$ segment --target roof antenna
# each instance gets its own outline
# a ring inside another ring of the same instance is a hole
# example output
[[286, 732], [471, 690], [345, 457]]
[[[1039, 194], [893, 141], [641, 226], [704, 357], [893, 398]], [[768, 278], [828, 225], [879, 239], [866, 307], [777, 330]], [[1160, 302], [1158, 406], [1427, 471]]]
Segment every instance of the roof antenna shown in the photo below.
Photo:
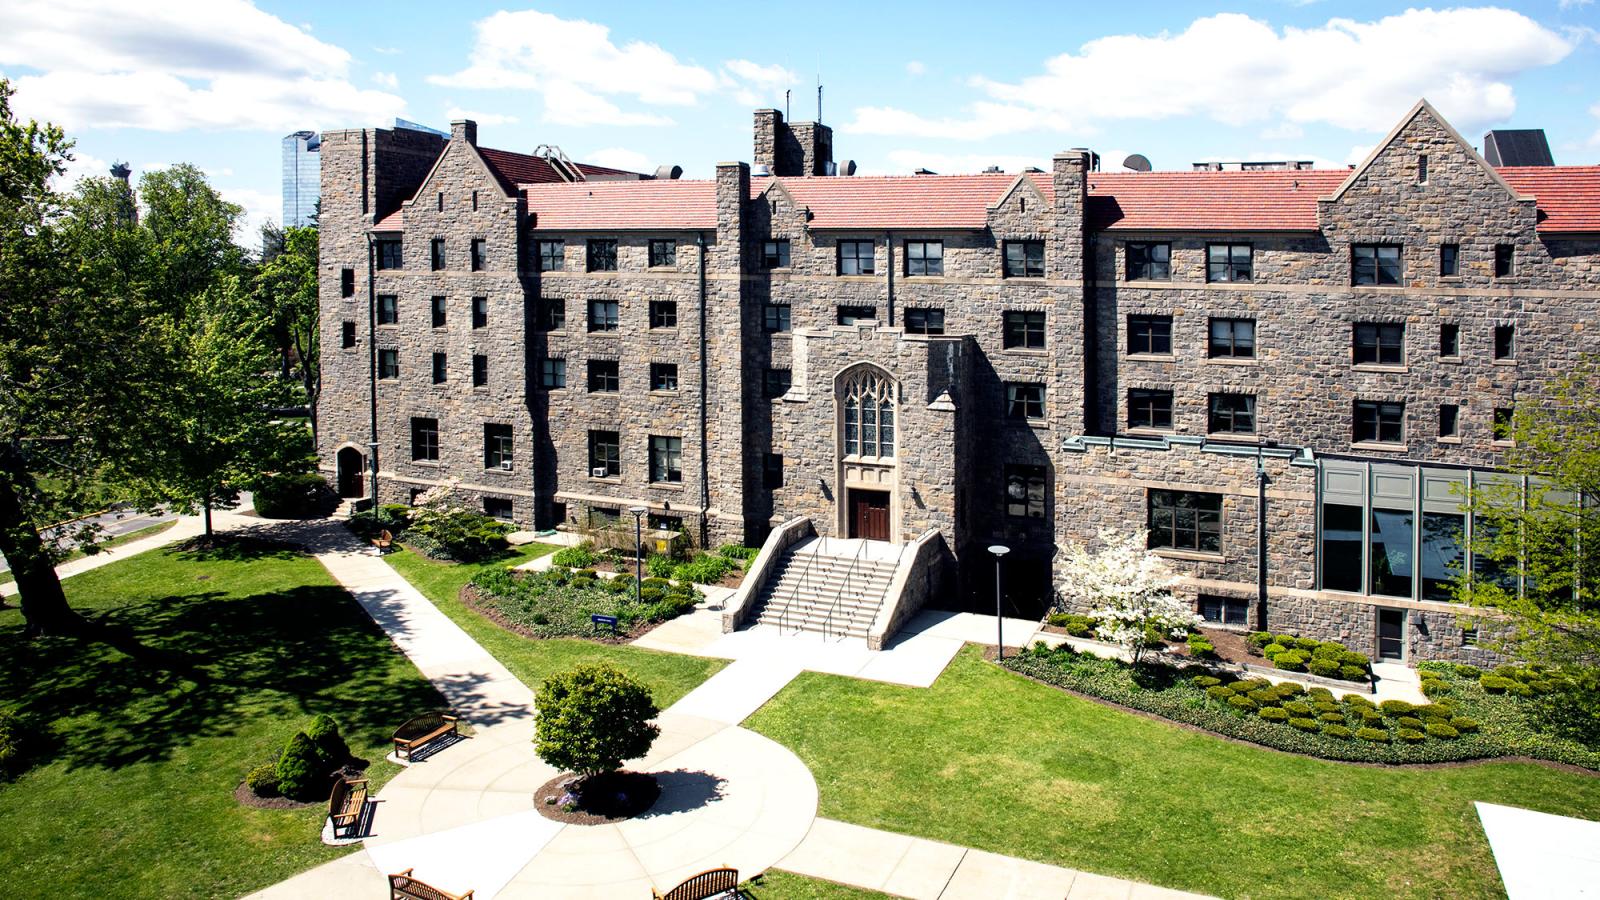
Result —
[[823, 87], [820, 81], [820, 75], [817, 91], [817, 111], [816, 120], [819, 125], [822, 121], [822, 109]]

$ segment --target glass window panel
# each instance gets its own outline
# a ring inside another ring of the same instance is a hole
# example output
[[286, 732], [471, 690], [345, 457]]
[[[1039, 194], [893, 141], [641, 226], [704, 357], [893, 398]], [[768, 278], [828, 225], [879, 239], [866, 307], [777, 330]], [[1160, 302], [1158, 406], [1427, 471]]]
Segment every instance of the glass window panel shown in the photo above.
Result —
[[1372, 593], [1398, 597], [1413, 597], [1412, 579], [1413, 569], [1414, 514], [1410, 511], [1374, 509], [1371, 516], [1370, 555], [1369, 562]]
[[1363, 513], [1362, 507], [1339, 504], [1323, 504], [1322, 556], [1322, 585], [1324, 589], [1362, 593]]

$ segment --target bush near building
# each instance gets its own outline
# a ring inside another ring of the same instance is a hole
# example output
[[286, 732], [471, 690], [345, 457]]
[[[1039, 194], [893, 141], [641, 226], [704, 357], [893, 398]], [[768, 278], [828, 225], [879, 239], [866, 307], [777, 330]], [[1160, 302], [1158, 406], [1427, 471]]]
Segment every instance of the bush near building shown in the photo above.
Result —
[[596, 633], [590, 615], [615, 616], [619, 633], [632, 633], [635, 629], [671, 619], [692, 609], [702, 596], [690, 583], [648, 578], [640, 583], [636, 602], [633, 576], [623, 575], [604, 580], [591, 570], [552, 569], [546, 572], [514, 574], [502, 569], [491, 569], [479, 574], [470, 582], [478, 590], [481, 602], [515, 629], [535, 637], [588, 637]]
[[1357, 682], [1370, 680], [1371, 662], [1367, 655], [1351, 651], [1343, 644], [1335, 641], [1322, 641], [1283, 633], [1251, 632], [1246, 639], [1249, 646], [1280, 670], [1312, 674], [1321, 677]]

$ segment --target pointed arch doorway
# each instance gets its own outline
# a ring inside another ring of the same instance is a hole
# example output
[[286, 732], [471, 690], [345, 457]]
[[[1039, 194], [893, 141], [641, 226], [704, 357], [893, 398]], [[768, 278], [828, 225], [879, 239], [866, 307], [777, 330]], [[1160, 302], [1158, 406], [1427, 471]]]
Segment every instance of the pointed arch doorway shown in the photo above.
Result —
[[898, 385], [889, 373], [874, 364], [860, 363], [843, 370], [835, 381], [837, 431], [836, 442], [842, 496], [838, 505], [838, 532], [848, 537], [892, 542], [898, 532], [897, 469], [898, 423]]

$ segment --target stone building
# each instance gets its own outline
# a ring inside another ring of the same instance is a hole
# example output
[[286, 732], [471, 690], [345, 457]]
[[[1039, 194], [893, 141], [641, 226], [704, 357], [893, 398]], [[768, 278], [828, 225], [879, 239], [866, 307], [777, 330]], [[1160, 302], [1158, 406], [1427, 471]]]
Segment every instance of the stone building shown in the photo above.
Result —
[[324, 132], [322, 153], [323, 465], [345, 495], [368, 496], [374, 447], [380, 500], [399, 503], [448, 477], [488, 512], [541, 528], [602, 526], [642, 505], [654, 527], [681, 530], [702, 544], [759, 543], [779, 524], [804, 519], [818, 535], [901, 544], [935, 538], [939, 552], [913, 554], [938, 572], [930, 603], [993, 609], [994, 543], [1005, 543], [1008, 614], [1037, 615], [1050, 599], [1061, 547], [1111, 526], [1149, 526], [1155, 551], [1173, 560], [1197, 609], [1220, 624], [1302, 632], [1396, 659], [1483, 658], [1440, 589], [1453, 566], [1465, 565], [1459, 497], [1502, 459], [1494, 425], [1582, 352], [1600, 350], [1590, 323], [1600, 305], [1600, 167], [1491, 168], [1427, 103], [1418, 103], [1363, 164], [1353, 169], [1101, 173], [1087, 150], [1057, 154], [1047, 171], [864, 178], [837, 174], [830, 128], [756, 111], [754, 164], [720, 163], [710, 181], [652, 177], [478, 147], [473, 123], [454, 123], [450, 138], [387, 130]]

